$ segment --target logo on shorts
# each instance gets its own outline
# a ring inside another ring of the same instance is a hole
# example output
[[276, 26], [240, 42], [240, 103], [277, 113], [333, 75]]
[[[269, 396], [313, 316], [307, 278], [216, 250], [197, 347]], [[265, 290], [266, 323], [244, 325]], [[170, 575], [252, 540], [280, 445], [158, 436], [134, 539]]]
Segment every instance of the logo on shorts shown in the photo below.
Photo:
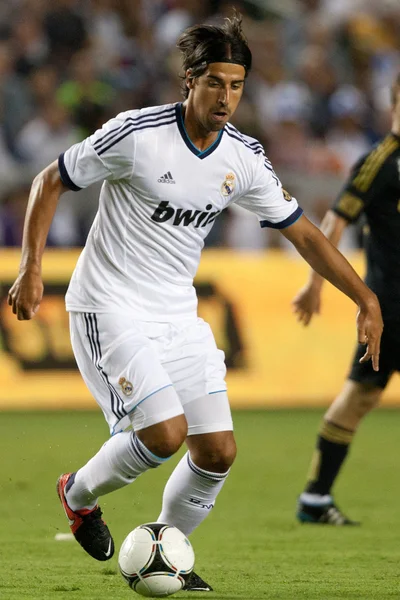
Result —
[[132, 383], [128, 381], [123, 377], [121, 377], [118, 382], [121, 387], [123, 392], [126, 396], [130, 396], [131, 395], [133, 391], [133, 387]]
[[222, 195], [226, 196], [230, 196], [234, 190], [235, 186], [235, 175], [231, 172], [226, 175], [226, 176], [224, 181], [221, 187], [221, 191]]

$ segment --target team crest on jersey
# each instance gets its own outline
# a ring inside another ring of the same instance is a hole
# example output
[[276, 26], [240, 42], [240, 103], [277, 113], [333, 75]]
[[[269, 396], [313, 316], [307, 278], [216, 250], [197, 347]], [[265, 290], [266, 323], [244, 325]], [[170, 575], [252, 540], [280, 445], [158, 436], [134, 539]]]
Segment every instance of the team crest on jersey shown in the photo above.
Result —
[[282, 187], [282, 192], [285, 200], [288, 202], [290, 202], [292, 200], [292, 196], [283, 188]]
[[123, 392], [126, 396], [130, 396], [131, 395], [133, 391], [133, 387], [132, 383], [128, 381], [123, 377], [121, 377], [118, 382], [121, 387]]
[[235, 186], [235, 175], [232, 173], [228, 173], [226, 176], [224, 181], [221, 187], [221, 193], [225, 196], [230, 196], [234, 190]]

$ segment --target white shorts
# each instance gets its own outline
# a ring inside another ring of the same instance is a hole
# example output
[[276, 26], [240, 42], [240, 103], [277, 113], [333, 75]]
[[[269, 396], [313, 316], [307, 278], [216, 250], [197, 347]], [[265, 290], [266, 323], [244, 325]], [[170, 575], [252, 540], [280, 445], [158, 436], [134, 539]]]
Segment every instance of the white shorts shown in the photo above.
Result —
[[[135, 423], [134, 412], [143, 414], [139, 425], [136, 417], [136, 430], [187, 412], [188, 413], [189, 434], [232, 429], [230, 411], [226, 391], [224, 353], [217, 349], [210, 326], [200, 318], [178, 323], [156, 323], [137, 321], [126, 315], [97, 313], [82, 313], [70, 312], [71, 341], [77, 363], [83, 379], [102, 410], [113, 434]], [[152, 399], [147, 404], [154, 411], [156, 406], [157, 415], [146, 416], [146, 399]], [[214, 396], [218, 409], [213, 417], [213, 408], [208, 396]], [[184, 406], [190, 403], [190, 410], [186, 411]], [[205, 431], [201, 423], [208, 423]], [[160, 404], [163, 398], [165, 406]]]

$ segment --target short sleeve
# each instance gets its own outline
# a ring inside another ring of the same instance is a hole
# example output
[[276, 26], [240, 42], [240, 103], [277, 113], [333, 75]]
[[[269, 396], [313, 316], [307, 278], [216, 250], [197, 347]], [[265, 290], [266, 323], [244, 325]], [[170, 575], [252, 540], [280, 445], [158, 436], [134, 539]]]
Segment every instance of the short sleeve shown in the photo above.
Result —
[[109, 121], [92, 135], [81, 142], [72, 146], [64, 153], [60, 155], [58, 162], [61, 180], [66, 186], [75, 191], [89, 186], [94, 183], [104, 180], [118, 180], [130, 178], [133, 172], [136, 146], [134, 134], [133, 118], [123, 113]]
[[395, 181], [398, 177], [393, 177], [394, 164], [390, 157], [381, 152], [374, 150], [360, 159], [354, 166], [347, 182], [333, 205], [332, 210], [350, 223], [355, 223], [363, 212], [369, 208], [374, 201], [378, 201], [391, 181]]
[[296, 200], [283, 188], [281, 183], [274, 171], [271, 164], [264, 154], [257, 155], [253, 180], [250, 188], [243, 196], [236, 200], [237, 204], [257, 215], [260, 222], [261, 227], [268, 227], [278, 229], [283, 229], [293, 224], [303, 213]]

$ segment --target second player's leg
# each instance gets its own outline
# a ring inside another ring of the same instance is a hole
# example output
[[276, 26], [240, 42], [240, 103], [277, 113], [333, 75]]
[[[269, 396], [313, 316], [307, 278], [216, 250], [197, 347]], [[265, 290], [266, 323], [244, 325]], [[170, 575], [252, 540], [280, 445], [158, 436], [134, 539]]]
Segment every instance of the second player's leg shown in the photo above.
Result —
[[311, 463], [305, 488], [300, 497], [297, 515], [300, 521], [307, 522], [329, 523], [337, 525], [353, 524], [353, 522], [342, 514], [334, 504], [331, 491], [338, 475], [345, 461], [355, 434], [364, 416], [377, 405], [391, 375], [396, 368], [397, 352], [397, 328], [385, 328], [381, 344], [380, 367], [378, 372], [374, 371], [370, 362], [366, 363], [359, 362], [365, 351], [365, 345], [358, 344], [354, 355], [350, 374], [341, 391], [327, 410], [318, 433], [316, 446]]
[[330, 406], [325, 414], [324, 419], [325, 422], [334, 424], [338, 427], [348, 431], [355, 432], [364, 416], [378, 405], [383, 389], [371, 383], [363, 383], [347, 379], [341, 391]]
[[299, 520], [303, 522], [325, 523], [337, 525], [350, 525], [355, 523], [344, 516], [334, 503], [331, 494], [331, 490], [347, 456], [356, 431], [363, 417], [378, 404], [382, 392], [382, 388], [369, 383], [365, 384], [350, 380], [347, 380], [339, 394], [326, 412], [318, 434], [316, 447], [313, 456], [308, 475], [306, 487], [300, 497], [297, 515]]
[[327, 410], [320, 428], [316, 447], [311, 465], [305, 490], [301, 497], [303, 501], [311, 503], [322, 503], [323, 505], [331, 503], [331, 490], [345, 460], [357, 428], [364, 416], [377, 405], [382, 393], [382, 388], [369, 383], [363, 383], [347, 380], [339, 394]]

